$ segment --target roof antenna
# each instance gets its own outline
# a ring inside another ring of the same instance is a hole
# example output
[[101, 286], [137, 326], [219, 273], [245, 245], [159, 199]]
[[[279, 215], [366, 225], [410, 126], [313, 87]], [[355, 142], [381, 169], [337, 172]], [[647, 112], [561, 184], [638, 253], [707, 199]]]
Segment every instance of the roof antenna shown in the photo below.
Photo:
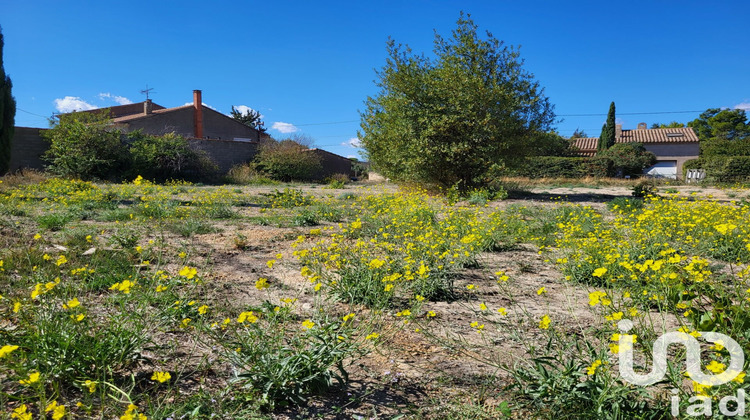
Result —
[[146, 95], [146, 99], [148, 102], [149, 98], [149, 93], [154, 89], [152, 88], [148, 88], [148, 84], [146, 84], [146, 89], [140, 91], [141, 94], [145, 94]]

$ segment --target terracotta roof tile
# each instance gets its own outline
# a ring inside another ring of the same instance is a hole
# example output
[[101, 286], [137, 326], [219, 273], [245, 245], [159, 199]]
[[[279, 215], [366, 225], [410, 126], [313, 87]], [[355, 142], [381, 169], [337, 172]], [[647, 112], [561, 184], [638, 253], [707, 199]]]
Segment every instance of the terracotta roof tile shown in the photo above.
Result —
[[[622, 130], [621, 136], [616, 139], [616, 143], [624, 143], [637, 142], [645, 144], [654, 143], [687, 143], [700, 142], [692, 128], [687, 127], [681, 128], [638, 129], [630, 130]], [[597, 138], [576, 138], [573, 144], [579, 151], [578, 155], [583, 156], [595, 156], [599, 139]]]
[[699, 139], [691, 127], [684, 127], [682, 128], [669, 128], [647, 129], [623, 130], [621, 137], [615, 142], [620, 143], [636, 142], [643, 143], [670, 143], [699, 142]]
[[576, 138], [573, 144], [578, 149], [582, 152], [592, 151], [596, 151], [598, 143], [599, 138]]
[[112, 120], [115, 123], [126, 122], [134, 120], [148, 117], [154, 114], [162, 114], [186, 108], [191, 108], [194, 106], [191, 104], [178, 107], [153, 110], [151, 114], [146, 114], [142, 113], [129, 115], [116, 118]]

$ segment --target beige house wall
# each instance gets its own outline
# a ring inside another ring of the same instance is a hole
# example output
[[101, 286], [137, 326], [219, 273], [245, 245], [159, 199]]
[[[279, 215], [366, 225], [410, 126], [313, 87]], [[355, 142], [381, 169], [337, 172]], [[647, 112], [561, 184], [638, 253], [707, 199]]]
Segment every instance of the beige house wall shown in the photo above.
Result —
[[689, 143], [645, 143], [644, 146], [646, 150], [655, 154], [658, 161], [676, 161], [677, 167], [677, 179], [683, 179], [683, 166], [686, 161], [698, 158], [700, 149], [699, 143], [691, 142]]

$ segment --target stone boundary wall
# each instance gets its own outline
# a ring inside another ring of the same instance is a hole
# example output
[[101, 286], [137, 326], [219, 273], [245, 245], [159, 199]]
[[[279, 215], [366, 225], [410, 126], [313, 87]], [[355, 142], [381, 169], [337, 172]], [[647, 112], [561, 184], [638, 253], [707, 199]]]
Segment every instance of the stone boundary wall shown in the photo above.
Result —
[[25, 168], [43, 170], [46, 164], [40, 157], [48, 149], [49, 145], [41, 136], [41, 133], [48, 129], [21, 127], [15, 127], [14, 135], [11, 146], [11, 157], [9, 171], [14, 172]]

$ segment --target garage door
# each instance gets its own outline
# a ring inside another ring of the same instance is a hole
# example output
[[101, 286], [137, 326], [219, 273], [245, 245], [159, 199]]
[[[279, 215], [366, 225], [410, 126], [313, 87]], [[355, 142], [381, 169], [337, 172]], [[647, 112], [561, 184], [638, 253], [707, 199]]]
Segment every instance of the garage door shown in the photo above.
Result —
[[653, 177], [657, 177], [675, 179], [677, 178], [677, 161], [658, 161], [657, 163], [643, 172]]

